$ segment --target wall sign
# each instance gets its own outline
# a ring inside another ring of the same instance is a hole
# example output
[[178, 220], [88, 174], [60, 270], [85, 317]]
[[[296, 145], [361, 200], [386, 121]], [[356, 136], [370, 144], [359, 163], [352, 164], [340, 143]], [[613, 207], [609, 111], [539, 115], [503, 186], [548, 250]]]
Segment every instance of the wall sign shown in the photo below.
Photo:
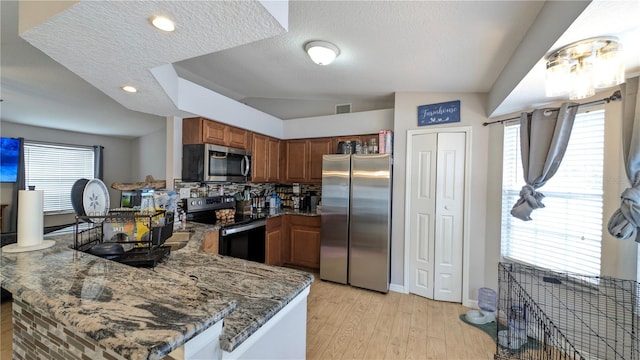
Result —
[[449, 123], [460, 122], [460, 99], [455, 101], [418, 106], [418, 126], [432, 125]]

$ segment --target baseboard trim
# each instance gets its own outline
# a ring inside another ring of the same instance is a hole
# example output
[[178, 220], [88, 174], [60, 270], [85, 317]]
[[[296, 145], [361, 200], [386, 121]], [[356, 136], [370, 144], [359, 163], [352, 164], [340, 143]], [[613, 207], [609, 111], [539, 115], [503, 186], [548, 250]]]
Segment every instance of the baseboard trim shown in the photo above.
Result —
[[403, 285], [400, 285], [391, 283], [389, 287], [389, 290], [395, 292], [406, 294], [408, 293], [405, 289]]
[[467, 299], [462, 302], [462, 305], [469, 308], [478, 309], [478, 301], [476, 300]]

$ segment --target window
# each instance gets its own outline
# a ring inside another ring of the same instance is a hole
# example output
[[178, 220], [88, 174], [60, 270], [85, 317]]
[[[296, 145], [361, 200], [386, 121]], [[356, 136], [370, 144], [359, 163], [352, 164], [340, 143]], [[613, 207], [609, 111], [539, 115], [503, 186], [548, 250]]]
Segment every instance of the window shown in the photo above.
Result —
[[44, 191], [44, 197], [43, 212], [48, 213], [73, 211], [71, 200], [71, 188], [76, 181], [81, 178], [91, 179], [95, 177], [94, 168], [94, 148], [68, 145], [49, 144], [25, 141], [24, 149], [25, 167], [25, 186], [33, 186]]
[[519, 197], [519, 193], [524, 183], [520, 150], [519, 123], [505, 126], [504, 131], [501, 249], [505, 258], [552, 270], [565, 271], [588, 275], [600, 275], [600, 262], [603, 212], [604, 110], [600, 109], [584, 113], [579, 113], [576, 117], [566, 153], [558, 171], [540, 190], [546, 196], [543, 200], [545, 208], [534, 210], [531, 221], [523, 221], [512, 216], [509, 212]]

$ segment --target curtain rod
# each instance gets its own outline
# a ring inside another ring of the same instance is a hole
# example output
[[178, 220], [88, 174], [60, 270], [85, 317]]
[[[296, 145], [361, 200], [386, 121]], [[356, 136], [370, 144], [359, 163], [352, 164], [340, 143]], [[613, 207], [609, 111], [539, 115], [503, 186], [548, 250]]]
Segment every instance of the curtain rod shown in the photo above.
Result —
[[[617, 101], [622, 99], [621, 91], [617, 90], [610, 96], [606, 98], [576, 105], [569, 106], [569, 108], [573, 107], [577, 107], [593, 105], [599, 104], [608, 103], [612, 101]], [[489, 122], [484, 122], [483, 125], [484, 126], [520, 119], [521, 116], [517, 117], [506, 119]]]

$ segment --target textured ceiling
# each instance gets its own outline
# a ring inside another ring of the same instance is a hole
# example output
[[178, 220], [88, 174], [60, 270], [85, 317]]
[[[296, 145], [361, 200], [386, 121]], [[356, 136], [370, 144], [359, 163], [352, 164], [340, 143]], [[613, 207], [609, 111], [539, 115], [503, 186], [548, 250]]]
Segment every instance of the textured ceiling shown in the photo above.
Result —
[[[39, 126], [127, 137], [144, 135], [162, 129], [166, 115], [189, 116], [177, 108], [149, 71], [156, 66], [173, 63], [179, 76], [283, 119], [332, 114], [336, 104], [353, 103], [353, 112], [393, 107], [393, 93], [404, 91], [437, 92], [468, 92], [488, 94], [487, 114], [494, 116], [525, 109], [555, 100], [543, 97], [544, 64], [540, 61], [547, 50], [575, 40], [597, 35], [618, 35], [623, 39], [627, 56], [627, 77], [640, 73], [640, 0], [551, 2], [535, 1], [289, 1], [288, 31], [264, 8], [281, 2], [232, 1], [99, 1], [83, 0], [45, 21], [35, 21], [18, 37], [18, 7], [16, 1], [0, 1], [2, 36], [2, 120]], [[313, 64], [303, 51], [303, 43], [317, 39], [331, 41], [340, 47], [341, 53], [333, 65], [322, 67]], [[149, 25], [148, 17], [162, 12], [177, 20], [177, 31], [170, 34], [159, 32]], [[548, 8], [574, 7], [552, 23], [544, 15]], [[127, 82], [135, 83], [141, 91], [133, 96], [120, 91], [120, 86]], [[52, 2], [22, 1], [37, 6]]]
[[[533, 21], [544, 2], [474, 2], [452, 1], [443, 2], [295, 1], [290, 3], [289, 31], [284, 34], [253, 43], [182, 61], [174, 64], [180, 76], [283, 119], [332, 113], [336, 104], [353, 103], [354, 111], [393, 107], [393, 93], [399, 91], [476, 92], [488, 92], [497, 77]], [[340, 47], [340, 56], [329, 66], [316, 66], [302, 49], [305, 42], [318, 39], [329, 41]]]
[[[42, 23], [21, 32], [22, 38], [129, 109], [164, 116], [177, 113], [175, 107], [150, 72], [151, 68], [189, 58], [230, 48], [286, 32], [281, 24], [257, 1], [228, 2], [224, 1], [191, 1], [186, 4], [180, 1], [82, 1]], [[177, 23], [177, 31], [170, 33], [160, 31], [149, 25], [149, 17], [159, 14], [166, 14]], [[119, 88], [126, 84], [134, 84], [139, 92], [132, 97]]]

